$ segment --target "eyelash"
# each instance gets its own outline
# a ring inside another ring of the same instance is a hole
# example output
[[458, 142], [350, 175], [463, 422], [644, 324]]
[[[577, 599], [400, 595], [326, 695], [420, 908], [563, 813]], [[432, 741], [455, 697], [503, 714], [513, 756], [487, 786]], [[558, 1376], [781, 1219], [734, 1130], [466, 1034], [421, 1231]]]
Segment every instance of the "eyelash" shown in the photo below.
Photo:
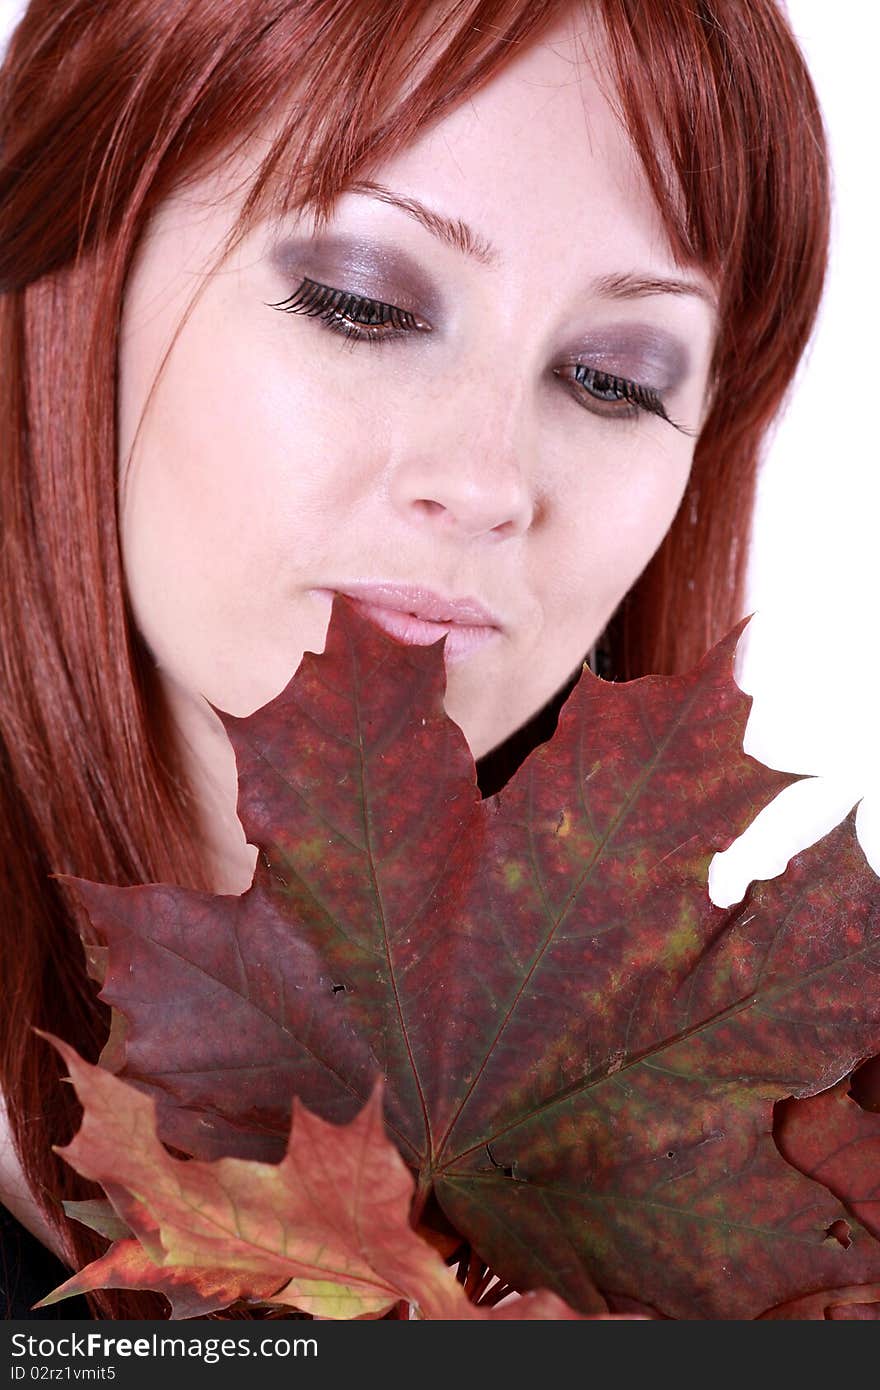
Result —
[[427, 327], [411, 312], [389, 304], [323, 285], [307, 278], [303, 280], [295, 292], [285, 300], [269, 307], [319, 318], [333, 331], [339, 332], [357, 341], [366, 341], [374, 344], [400, 333], [412, 331], [424, 331]]
[[[428, 327], [413, 313], [390, 304], [324, 285], [305, 277], [294, 293], [284, 300], [267, 307], [320, 319], [330, 331], [340, 333], [352, 341], [378, 345], [405, 333], [427, 331]], [[640, 411], [655, 415], [683, 433], [689, 433], [673, 421], [667, 413], [660, 393], [655, 389], [581, 363], [574, 363], [574, 378], [563, 377], [560, 369], [553, 369], [561, 379], [576, 382], [597, 405], [626, 402], [629, 409], [593, 412], [620, 418], [634, 418]]]

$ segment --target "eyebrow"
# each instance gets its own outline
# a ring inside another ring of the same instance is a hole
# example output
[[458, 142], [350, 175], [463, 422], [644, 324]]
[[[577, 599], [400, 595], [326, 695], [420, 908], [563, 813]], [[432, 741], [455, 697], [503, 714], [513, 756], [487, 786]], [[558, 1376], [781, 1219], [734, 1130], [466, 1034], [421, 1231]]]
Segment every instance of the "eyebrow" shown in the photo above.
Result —
[[[451, 219], [429, 208], [417, 199], [397, 194], [383, 185], [369, 180], [353, 182], [346, 191], [363, 194], [403, 210], [442, 241], [463, 254], [487, 266], [496, 266], [501, 258], [497, 249], [461, 219]], [[635, 272], [602, 275], [592, 282], [591, 291], [598, 297], [617, 300], [629, 300], [662, 294], [697, 296], [714, 308], [717, 302], [711, 289], [694, 279]]]
[[593, 290], [599, 297], [625, 300], [661, 294], [688, 295], [700, 298], [714, 308], [717, 304], [716, 297], [711, 289], [698, 281], [687, 278], [669, 277], [629, 272], [601, 276], [593, 282]]
[[462, 219], [450, 219], [432, 210], [416, 199], [399, 195], [383, 185], [370, 181], [359, 181], [350, 185], [346, 191], [361, 193], [399, 208], [407, 213], [434, 235], [460, 252], [486, 265], [497, 265], [499, 258], [498, 252], [487, 240], [476, 233]]

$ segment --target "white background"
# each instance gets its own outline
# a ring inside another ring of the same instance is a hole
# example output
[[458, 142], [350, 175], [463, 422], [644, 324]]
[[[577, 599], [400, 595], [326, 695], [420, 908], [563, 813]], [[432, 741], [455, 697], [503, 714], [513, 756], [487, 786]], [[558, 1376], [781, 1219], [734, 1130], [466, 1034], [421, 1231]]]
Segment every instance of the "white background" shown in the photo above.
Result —
[[[771, 876], [783, 870], [789, 856], [827, 831], [861, 798], [858, 832], [875, 870], [880, 874], [880, 752], [875, 705], [880, 673], [875, 612], [880, 589], [880, 479], [873, 407], [880, 393], [877, 369], [880, 317], [875, 275], [878, 239], [875, 199], [880, 8], [873, 0], [789, 0], [788, 13], [807, 57], [825, 114], [835, 172], [835, 233], [830, 281], [817, 333], [767, 457], [761, 476], [747, 609], [756, 613], [739, 647], [738, 681], [755, 698], [744, 746], [773, 768], [816, 775], [783, 793], [725, 855], [716, 857], [710, 876], [711, 896], [721, 905], [738, 900], [751, 878]], [[0, 0], [0, 45], [24, 7], [22, 0]]]
[[878, 238], [876, 198], [880, 8], [873, 0], [790, 0], [787, 9], [816, 83], [830, 138], [835, 184], [835, 221], [830, 278], [818, 329], [762, 471], [750, 572], [748, 610], [756, 613], [739, 648], [738, 680], [755, 698], [744, 747], [771, 767], [819, 776], [787, 790], [726, 855], [716, 858], [710, 880], [713, 898], [722, 904], [738, 899], [751, 877], [768, 877], [783, 870], [790, 854], [827, 832], [861, 797], [857, 830], [873, 868], [880, 874], [880, 741], [877, 730], [878, 655], [876, 606], [880, 591], [880, 456], [872, 411], [880, 393], [877, 346], [880, 335], [876, 273]]

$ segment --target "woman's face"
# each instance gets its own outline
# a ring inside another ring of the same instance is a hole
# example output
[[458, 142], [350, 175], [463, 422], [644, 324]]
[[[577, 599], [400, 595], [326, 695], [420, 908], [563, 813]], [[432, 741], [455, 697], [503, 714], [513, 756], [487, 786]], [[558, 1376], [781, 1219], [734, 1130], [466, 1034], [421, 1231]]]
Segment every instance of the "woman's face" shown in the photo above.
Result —
[[234, 220], [238, 200], [209, 181], [162, 206], [142, 243], [127, 287], [120, 352], [121, 532], [127, 584], [136, 624], [155, 659], [198, 780], [214, 787], [234, 820], [235, 768], [224, 731], [205, 701], [238, 715], [250, 714], [285, 687], [305, 651], [322, 650], [334, 591], [358, 595], [378, 622], [410, 641], [434, 641], [447, 629], [447, 708], [479, 758], [521, 725], [568, 679], [661, 542], [685, 489], [706, 389], [714, 321], [708, 282], [676, 264], [634, 155], [566, 23], [374, 175], [377, 188], [347, 191], [317, 237], [310, 217], [257, 227], [203, 286], [134, 438], [156, 371], [212, 253]]

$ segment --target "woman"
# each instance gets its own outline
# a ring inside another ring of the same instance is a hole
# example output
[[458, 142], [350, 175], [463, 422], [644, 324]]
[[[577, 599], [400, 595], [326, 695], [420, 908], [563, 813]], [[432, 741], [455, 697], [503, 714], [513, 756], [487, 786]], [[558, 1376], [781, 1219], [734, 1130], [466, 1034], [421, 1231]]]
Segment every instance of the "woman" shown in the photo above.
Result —
[[[279, 693], [306, 650], [322, 650], [333, 593], [348, 592], [373, 620], [407, 642], [447, 639], [448, 709], [468, 737], [486, 791], [547, 732], [584, 656], [602, 636], [606, 673], [618, 678], [687, 669], [739, 616], [758, 452], [812, 329], [826, 264], [828, 198], [822, 124], [801, 56], [774, 1], [472, 0], [441, 4], [186, 0], [106, 6], [33, 0], [13, 38], [0, 79], [0, 269], [3, 661], [2, 668], [2, 1085], [10, 1120], [2, 1194], [17, 1218], [72, 1264], [96, 1253], [91, 1233], [64, 1218], [60, 1199], [85, 1193], [51, 1150], [76, 1128], [76, 1109], [50, 1049], [29, 1030], [45, 1026], [94, 1057], [107, 1027], [53, 872], [122, 884], [164, 880], [225, 893], [247, 889], [255, 860], [235, 816], [235, 763], [213, 706], [246, 715]], [[163, 1300], [108, 1293], [93, 1300], [103, 1316], [162, 1316]]]

